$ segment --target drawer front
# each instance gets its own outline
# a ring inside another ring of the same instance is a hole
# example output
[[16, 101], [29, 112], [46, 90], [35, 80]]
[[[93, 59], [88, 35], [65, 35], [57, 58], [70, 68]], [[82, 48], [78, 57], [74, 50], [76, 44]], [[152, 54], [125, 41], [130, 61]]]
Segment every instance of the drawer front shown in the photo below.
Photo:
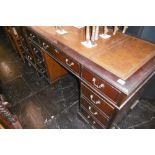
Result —
[[84, 68], [82, 70], [82, 78], [83, 78], [88, 82], [95, 88], [101, 92], [103, 94], [113, 101], [117, 103], [118, 103], [121, 95], [121, 92], [109, 84], [105, 81], [92, 73]]
[[80, 112], [85, 118], [89, 123], [91, 125], [98, 129], [100, 129], [105, 128], [103, 127], [95, 120], [93, 119], [95, 118], [91, 118], [93, 117], [89, 114], [81, 107], [80, 110]]
[[28, 46], [26, 41], [24, 37], [21, 36], [20, 39], [21, 46], [23, 46], [25, 48], [29, 47]]
[[70, 69], [75, 73], [78, 75], [80, 75], [80, 66], [77, 62], [72, 59], [68, 57], [59, 50], [52, 45], [42, 39], [40, 39], [40, 45], [45, 51], [49, 52], [56, 58], [61, 62], [64, 64], [65, 64], [66, 67]]
[[35, 45], [34, 46], [31, 42], [31, 49], [34, 54], [35, 57], [39, 59], [43, 59], [41, 49]]
[[39, 44], [39, 40], [36, 34], [33, 32], [27, 29], [26, 30], [26, 31], [28, 39], [32, 40], [38, 44]]
[[49, 43], [43, 39], [41, 38], [39, 38], [40, 42], [40, 46], [46, 51], [51, 52], [49, 53], [55, 54], [53, 53], [54, 49], [54, 46], [53, 46]]
[[115, 109], [114, 107], [109, 104], [108, 103], [106, 100], [102, 99], [88, 88], [89, 87], [84, 86], [83, 82], [82, 84], [81, 82], [81, 93], [82, 93], [81, 95], [88, 99], [91, 103], [96, 105], [104, 114], [110, 118], [111, 118], [114, 113]]
[[34, 59], [35, 57], [36, 64], [38, 68], [46, 68], [45, 65], [44, 59], [42, 53], [42, 52], [38, 47], [33, 45], [32, 43], [31, 46], [31, 47], [34, 54]]
[[63, 62], [63, 63], [66, 67], [70, 69], [75, 73], [78, 75], [80, 75], [80, 67], [79, 63], [78, 63], [74, 60], [70, 58], [61, 52], [57, 49], [53, 49], [53, 53], [56, 58], [62, 62]]
[[109, 122], [107, 118], [102, 115], [93, 105], [89, 103], [83, 98], [81, 98], [80, 103], [81, 106], [83, 107], [94, 117], [106, 127], [107, 125], [108, 127]]

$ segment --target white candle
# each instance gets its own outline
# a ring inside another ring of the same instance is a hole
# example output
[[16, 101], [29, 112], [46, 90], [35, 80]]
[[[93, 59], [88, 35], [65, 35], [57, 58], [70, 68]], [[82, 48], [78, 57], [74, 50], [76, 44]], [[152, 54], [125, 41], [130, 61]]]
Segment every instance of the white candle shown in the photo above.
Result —
[[92, 29], [92, 33], [91, 40], [92, 44], [95, 44], [95, 26], [94, 25]]
[[95, 35], [95, 40], [98, 40], [99, 36], [99, 26], [96, 26]]
[[118, 28], [118, 26], [114, 26], [114, 30], [113, 34], [114, 36], [119, 29]]
[[122, 33], [125, 33], [128, 27], [129, 26], [124, 26], [123, 29]]
[[107, 26], [104, 26], [104, 34], [107, 34], [108, 33], [108, 29]]
[[86, 26], [86, 41], [89, 42], [90, 40], [90, 30], [89, 26]]

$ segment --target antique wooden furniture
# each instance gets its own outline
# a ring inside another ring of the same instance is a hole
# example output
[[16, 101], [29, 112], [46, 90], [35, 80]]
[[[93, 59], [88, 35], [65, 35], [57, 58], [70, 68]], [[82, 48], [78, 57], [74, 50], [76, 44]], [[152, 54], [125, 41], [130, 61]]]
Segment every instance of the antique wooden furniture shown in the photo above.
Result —
[[[24, 35], [23, 37], [25, 40], [32, 57], [36, 61], [37, 53], [40, 53], [45, 62], [46, 76], [52, 81], [65, 74], [67, 71], [75, 75], [80, 80], [80, 100], [79, 115], [95, 128], [112, 128], [119, 122], [133, 103], [137, 100], [145, 85], [154, 74], [155, 72], [155, 45], [125, 34], [118, 32], [110, 38], [105, 40], [100, 38], [96, 41], [97, 46], [90, 49], [83, 46], [80, 42], [85, 40], [85, 32], [84, 28], [80, 29], [73, 27], [63, 27], [69, 33], [62, 35], [56, 33], [55, 27], [50, 26], [48, 27], [27, 27], [21, 28]], [[108, 34], [112, 34], [113, 32], [109, 31]]]
[[19, 122], [17, 117], [10, 112], [7, 107], [8, 103], [4, 100], [4, 98], [2, 94], [0, 94], [0, 129], [5, 129], [3, 128], [11, 129], [9, 128], [14, 129], [20, 129], [22, 128], [20, 122]]

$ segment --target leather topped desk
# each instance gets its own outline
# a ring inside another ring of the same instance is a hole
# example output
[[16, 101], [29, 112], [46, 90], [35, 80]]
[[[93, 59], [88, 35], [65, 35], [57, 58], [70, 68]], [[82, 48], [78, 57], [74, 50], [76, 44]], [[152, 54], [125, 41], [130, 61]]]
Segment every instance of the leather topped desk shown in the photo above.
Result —
[[[44, 57], [50, 78], [53, 80], [66, 73], [66, 70], [70, 72], [79, 78], [81, 85], [80, 106], [79, 115], [83, 118], [89, 123], [96, 128], [109, 128], [115, 123], [119, 122], [122, 114], [126, 107], [130, 107], [138, 97], [140, 93], [145, 85], [154, 74], [155, 68], [155, 45], [145, 41], [118, 32], [115, 36], [111, 36], [111, 38], [105, 40], [100, 38], [97, 42], [97, 46], [90, 49], [86, 48], [80, 43], [85, 40], [85, 33], [84, 29], [80, 29], [73, 27], [63, 27], [69, 33], [62, 35], [56, 33], [56, 28], [51, 26], [49, 27], [25, 27], [24, 29], [28, 43], [29, 42], [31, 50], [35, 47], [41, 50]], [[50, 63], [53, 66], [49, 66]]]

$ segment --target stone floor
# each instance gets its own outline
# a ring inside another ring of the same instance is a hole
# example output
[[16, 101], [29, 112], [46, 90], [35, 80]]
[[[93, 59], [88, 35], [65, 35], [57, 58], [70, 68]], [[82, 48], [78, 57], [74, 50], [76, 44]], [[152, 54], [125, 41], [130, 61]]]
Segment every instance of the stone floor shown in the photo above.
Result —
[[[0, 34], [0, 79], [3, 90], [8, 100], [12, 105], [11, 109], [18, 117], [21, 123], [23, 128], [34, 128], [65, 129], [90, 129], [91, 127], [77, 116], [79, 105], [79, 94], [78, 83], [77, 79], [73, 76], [69, 74], [64, 76], [56, 81], [50, 86], [45, 80], [41, 79], [38, 80], [34, 70], [21, 60], [19, 56], [15, 52], [6, 38], [3, 34]], [[138, 129], [149, 128], [155, 128], [155, 103], [145, 100], [141, 100], [133, 110], [125, 117], [121, 123], [116, 126], [119, 128], [133, 128]]]

